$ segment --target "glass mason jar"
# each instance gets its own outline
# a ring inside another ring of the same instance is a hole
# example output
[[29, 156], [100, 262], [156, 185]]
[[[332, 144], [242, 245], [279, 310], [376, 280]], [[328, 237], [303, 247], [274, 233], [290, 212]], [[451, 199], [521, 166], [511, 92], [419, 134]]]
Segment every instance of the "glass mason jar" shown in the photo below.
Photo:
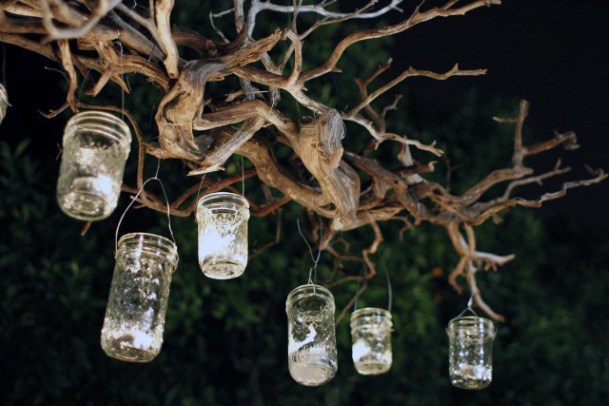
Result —
[[63, 139], [63, 150], [57, 189], [57, 197], [59, 205], [66, 214], [74, 218], [88, 221], [104, 219], [110, 215], [117, 205], [126, 162], [130, 150], [131, 134], [127, 125], [120, 119], [109, 113], [94, 111], [77, 113], [68, 122], [65, 129]]
[[288, 295], [286, 303], [286, 310], [288, 318], [288, 360], [290, 374], [295, 381], [306, 386], [318, 386], [332, 379], [337, 371], [337, 354], [334, 317], [335, 311], [335, 305], [333, 296], [329, 290], [319, 285], [308, 284], [297, 287]]
[[8, 100], [8, 95], [6, 89], [3, 84], [0, 83], [0, 124], [1, 124], [5, 116], [6, 116], [7, 110], [10, 105], [9, 101]]
[[450, 321], [447, 330], [449, 338], [449, 375], [453, 386], [464, 389], [481, 389], [487, 387], [492, 381], [492, 345], [495, 334], [494, 326], [491, 320], [475, 316], [456, 317]]
[[158, 235], [143, 233], [132, 233], [125, 235], [119, 240], [115, 267], [101, 335], [101, 346], [108, 356], [124, 361], [137, 362], [149, 362], [157, 356], [162, 346], [165, 317], [172, 275], [176, 268], [178, 260], [177, 246], [170, 240]]
[[385, 373], [390, 369], [392, 362], [392, 350], [391, 346], [392, 318], [391, 314], [387, 310], [379, 308], [362, 308], [353, 312], [351, 317], [352, 355], [354, 365], [358, 373], [362, 375], [376, 375]]
[[226, 280], [238, 277], [244, 272], [248, 258], [248, 232], [249, 204], [243, 197], [232, 193], [220, 192], [207, 195], [199, 199], [196, 216], [198, 225], [198, 253], [200, 268], [208, 278]]

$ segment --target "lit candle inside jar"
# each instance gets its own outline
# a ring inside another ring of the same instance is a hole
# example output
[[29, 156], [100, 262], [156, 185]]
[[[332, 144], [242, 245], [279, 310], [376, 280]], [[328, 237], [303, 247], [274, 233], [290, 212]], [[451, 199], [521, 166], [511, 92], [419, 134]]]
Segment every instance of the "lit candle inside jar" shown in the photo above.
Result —
[[162, 335], [162, 331], [153, 333], [144, 331], [136, 325], [123, 324], [113, 329], [111, 325], [107, 327], [106, 334], [106, 338], [110, 344], [107, 349], [118, 356], [113, 357], [126, 361], [137, 362], [141, 362], [156, 355], [156, 348], [161, 346], [159, 339]]
[[392, 349], [391, 344], [392, 318], [390, 312], [384, 309], [371, 307], [356, 310], [351, 317], [352, 353], [352, 357], [356, 370], [363, 375], [376, 375], [384, 373], [388, 371], [392, 364]]
[[162, 346], [166, 310], [172, 274], [176, 269], [178, 258], [176, 245], [172, 241], [158, 235], [142, 233], [132, 233], [124, 236], [119, 240], [114, 273], [101, 335], [101, 346], [108, 356], [124, 361], [135, 362], [149, 362], [157, 356]]
[[478, 365], [459, 364], [455, 374], [466, 380], [479, 381], [488, 381], [490, 382], [492, 374], [492, 368]]
[[243, 197], [230, 193], [215, 193], [202, 197], [199, 201], [197, 207], [198, 239], [198, 252], [200, 268], [207, 277], [214, 279], [231, 279], [240, 276], [244, 271], [247, 264], [248, 248], [247, 236], [249, 213], [249, 205]]
[[331, 292], [322, 286], [309, 284], [298, 287], [289, 294], [286, 303], [286, 311], [288, 315], [288, 362], [290, 374], [295, 381], [306, 386], [318, 386], [332, 379], [337, 371], [337, 356], [334, 317], [335, 305]]
[[75, 179], [70, 188], [70, 191], [62, 197], [61, 204], [65, 209], [78, 212], [82, 215], [86, 215], [94, 218], [96, 217], [103, 216], [106, 209], [107, 201], [112, 201], [117, 200], [120, 192], [120, 186], [115, 182], [111, 176], [101, 174], [96, 176], [85, 176]]
[[325, 382], [332, 378], [336, 370], [326, 348], [312, 347], [300, 351], [292, 352], [291, 356], [292, 362], [289, 367], [292, 377], [298, 382], [308, 386], [316, 386]]
[[62, 156], [60, 171], [57, 187], [57, 198], [59, 205], [64, 212], [73, 218], [90, 221], [103, 219], [109, 216], [117, 205], [127, 157], [130, 149], [131, 135], [128, 127], [122, 120], [110, 114], [102, 112], [84, 112], [76, 115], [69, 121], [64, 132]]
[[372, 350], [371, 349], [366, 343], [362, 341], [357, 341], [359, 342], [354, 343], [352, 347], [352, 355], [354, 362], [359, 362], [366, 356], [370, 354]]
[[465, 316], [456, 318], [450, 321], [447, 331], [449, 338], [449, 375], [453, 386], [464, 389], [481, 389], [486, 387], [492, 382], [492, 344], [495, 334], [494, 326], [490, 320], [475, 316]]

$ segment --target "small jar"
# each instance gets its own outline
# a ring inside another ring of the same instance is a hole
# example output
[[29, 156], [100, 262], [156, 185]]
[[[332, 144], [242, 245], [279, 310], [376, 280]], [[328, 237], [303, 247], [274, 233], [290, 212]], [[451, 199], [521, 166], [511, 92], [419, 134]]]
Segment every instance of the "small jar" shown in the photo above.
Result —
[[124, 361], [135, 362], [149, 362], [157, 356], [162, 346], [165, 317], [172, 275], [176, 268], [178, 260], [177, 246], [170, 240], [158, 235], [143, 233], [132, 233], [125, 235], [119, 240], [115, 267], [101, 337], [101, 346], [108, 356]]
[[337, 354], [334, 317], [335, 311], [335, 305], [333, 296], [329, 290], [319, 285], [308, 284], [297, 287], [288, 295], [286, 303], [286, 310], [288, 318], [288, 360], [290, 374], [295, 381], [306, 386], [317, 386], [332, 380], [337, 370]]
[[362, 375], [376, 375], [385, 373], [390, 369], [392, 362], [391, 333], [392, 331], [392, 316], [387, 310], [379, 308], [363, 308], [353, 312], [351, 317], [352, 353], [353, 362], [358, 373]]
[[450, 321], [447, 330], [449, 338], [449, 375], [453, 386], [464, 389], [481, 389], [487, 387], [492, 381], [492, 345], [495, 334], [494, 324], [488, 319], [475, 316], [456, 317]]
[[66, 126], [63, 138], [63, 150], [57, 189], [57, 197], [59, 205], [66, 214], [76, 219], [89, 221], [100, 220], [109, 216], [117, 205], [126, 162], [130, 150], [131, 134], [128, 126], [120, 119], [109, 113], [94, 111], [77, 113], [69, 121]]
[[199, 264], [202, 271], [208, 278], [224, 280], [239, 277], [245, 270], [248, 258], [248, 230], [249, 208], [248, 202], [241, 196], [231, 193], [220, 192], [203, 196], [198, 202], [197, 212], [198, 234], [198, 250]]
[[0, 83], [0, 124], [1, 124], [5, 116], [6, 116], [7, 110], [10, 105], [9, 101], [8, 100], [8, 95], [6, 89], [3, 84]]

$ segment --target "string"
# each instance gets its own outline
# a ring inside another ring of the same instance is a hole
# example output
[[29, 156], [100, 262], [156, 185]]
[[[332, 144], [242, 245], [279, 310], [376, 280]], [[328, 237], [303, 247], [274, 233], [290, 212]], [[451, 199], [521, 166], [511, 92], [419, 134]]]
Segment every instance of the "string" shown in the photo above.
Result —
[[[309, 250], [310, 256], [313, 262], [313, 267], [309, 269], [309, 273], [308, 284], [315, 284], [316, 280], [317, 268], [319, 260], [320, 260], [321, 250], [318, 250], [317, 257], [313, 254], [313, 249], [304, 235], [301, 228], [299, 219], [297, 217], [297, 226], [299, 233]], [[311, 278], [313, 273], [313, 279]]]
[[115, 253], [118, 249], [118, 236], [121, 224], [124, 218], [128, 211], [137, 200], [137, 199], [144, 190], [145, 186], [150, 182], [154, 181], [158, 181], [161, 187], [162, 192], [166, 202], [167, 208], [168, 227], [171, 237], [172, 241], [176, 244], [176, 242], [173, 231], [171, 225], [170, 207], [169, 200], [166, 193], [163, 183], [159, 177], [158, 179], [158, 169], [160, 166], [160, 158], [159, 160], [159, 164], [157, 168], [157, 174], [153, 177], [146, 180], [142, 185], [142, 186], [120, 217], [115, 233]]
[[201, 179], [197, 193], [197, 197], [196, 199], [198, 202], [199, 198], [201, 189], [204, 181], [207, 174], [208, 173], [203, 174], [203, 175]]
[[[121, 32], [120, 28], [116, 22], [115, 27], [117, 31], [117, 40], [116, 44], [119, 46], [120, 50], [119, 60], [120, 74], [120, 78], [124, 80], [123, 69], [123, 60], [124, 50], [121, 41]], [[123, 87], [119, 85], [121, 89], [121, 111], [122, 119], [125, 120], [125, 91]], [[125, 85], [129, 87], [127, 83], [128, 83], [128, 77]]]
[[459, 315], [454, 318], [458, 318], [464, 315], [468, 311], [474, 315], [474, 316], [479, 317], [478, 315], [473, 308], [473, 295], [471, 295], [468, 301], [467, 306]]
[[[161, 158], [159, 157], [157, 160], [157, 165], [154, 178], [158, 178], [159, 173], [160, 169], [161, 162]], [[163, 151], [161, 149], [161, 156], [163, 155]]]
[[391, 313], [392, 306], [393, 296], [392, 286], [389, 274], [384, 264], [383, 264], [382, 268], [386, 278], [388, 293], [388, 312]]
[[240, 156], [241, 162], [242, 181], [242, 196], [245, 197], [245, 181], [244, 168], [244, 164], [243, 155]]
[[82, 100], [82, 96], [84, 91], [85, 85], [91, 74], [91, 70], [87, 70], [87, 72], [84, 76], [79, 88], [78, 93], [78, 100]]
[[[299, 10], [299, 8], [301, 0], [293, 0], [293, 7], [294, 9], [293, 14], [293, 18], [292, 25], [294, 33], [297, 33], [297, 22]], [[298, 1], [298, 5], [297, 3]]]
[[[124, 78], [123, 73], [123, 57], [124, 51], [122, 45], [120, 41], [120, 29], [118, 32], [118, 40], [119, 40], [118, 44], [120, 48], [119, 64], [120, 68], [120, 76], [122, 80]], [[124, 88], [120, 85], [121, 91], [121, 110], [122, 118], [124, 121], [125, 115], [125, 92]]]

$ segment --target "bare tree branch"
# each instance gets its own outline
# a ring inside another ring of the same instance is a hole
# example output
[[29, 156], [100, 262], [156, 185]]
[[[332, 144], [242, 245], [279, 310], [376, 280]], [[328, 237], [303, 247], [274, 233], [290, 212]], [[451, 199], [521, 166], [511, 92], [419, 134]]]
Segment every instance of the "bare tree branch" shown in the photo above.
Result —
[[[221, 40], [216, 42], [195, 32], [171, 24], [174, 0], [150, 0], [148, 10], [137, 12], [116, 0], [13, 0], [0, 2], [0, 41], [33, 51], [61, 65], [68, 88], [65, 105], [45, 115], [52, 118], [66, 109], [99, 109], [122, 113], [129, 120], [138, 140], [138, 161], [135, 186], [124, 184], [121, 189], [133, 197], [144, 184], [144, 165], [147, 154], [162, 159], [180, 159], [189, 175], [209, 174], [204, 180], [188, 185], [170, 205], [171, 215], [187, 217], [194, 213], [197, 195], [224, 189], [238, 191], [234, 184], [256, 176], [263, 185], [264, 204], [249, 200], [253, 216], [267, 216], [293, 200], [306, 209], [318, 234], [314, 242], [333, 256], [336, 265], [331, 280], [332, 285], [370, 280], [376, 273], [373, 257], [383, 240], [379, 222], [393, 220], [404, 222], [406, 231], [424, 222], [444, 227], [460, 259], [448, 279], [458, 293], [467, 287], [474, 305], [496, 320], [504, 319], [483, 300], [475, 278], [480, 270], [497, 270], [515, 257], [482, 252], [476, 244], [475, 228], [515, 206], [539, 207], [545, 202], [562, 197], [571, 189], [600, 183], [608, 177], [602, 169], [589, 170], [590, 178], [567, 181], [557, 190], [526, 199], [517, 195], [523, 186], [537, 185], [570, 173], [559, 160], [553, 168], [539, 174], [526, 165], [526, 158], [562, 147], [567, 150], [578, 149], [575, 133], [558, 133], [541, 143], [526, 145], [524, 127], [530, 104], [522, 100], [516, 116], [494, 120], [514, 127], [512, 160], [475, 182], [461, 195], [425, 176], [436, 169], [435, 161], [420, 161], [417, 149], [440, 157], [445, 151], [412, 137], [392, 132], [386, 118], [388, 112], [397, 109], [398, 95], [388, 106], [375, 106], [379, 99], [407, 78], [418, 77], [441, 80], [459, 76], [484, 75], [485, 69], [461, 70], [457, 64], [444, 74], [410, 67], [391, 80], [373, 89], [373, 85], [389, 67], [390, 62], [377, 68], [368, 79], [354, 78], [361, 97], [349, 111], [339, 111], [308, 93], [308, 83], [331, 72], [340, 72], [339, 64], [346, 51], [355, 43], [400, 34], [418, 25], [443, 17], [461, 16], [475, 10], [500, 4], [499, 0], [446, 0], [426, 9], [420, 4], [410, 16], [396, 23], [352, 32], [336, 43], [320, 65], [310, 67], [306, 60], [311, 45], [304, 41], [313, 31], [350, 20], [368, 21], [398, 10], [404, 0], [370, 0], [351, 12], [337, 12], [333, 0], [304, 4], [299, 0], [287, 6], [271, 0], [233, 0], [231, 8], [209, 15], [212, 27], [216, 18], [233, 18], [236, 36], [232, 42], [214, 26]], [[79, 79], [92, 78], [87, 93], [97, 97], [112, 81], [126, 92], [130, 91], [122, 75], [139, 74], [164, 93], [154, 115], [159, 132], [158, 140], [142, 133], [133, 115], [116, 106], [84, 104], [75, 96]], [[373, 229], [370, 243], [358, 256], [337, 250], [340, 232], [367, 226]], [[257, 16], [262, 12], [291, 14], [292, 27], [278, 28], [265, 38], [254, 38]], [[361, 151], [344, 142], [345, 122], [355, 123], [371, 136]], [[313, 116], [291, 117], [280, 105], [280, 92], [285, 92]], [[224, 164], [236, 154], [249, 159], [254, 168], [228, 175], [222, 172]], [[147, 190], [138, 197], [139, 206], [165, 213], [165, 201]], [[400, 143], [395, 161], [380, 159], [375, 149], [386, 140]], [[367, 272], [356, 276], [341, 266], [343, 262], [365, 266]], [[213, 81], [224, 81], [229, 94], [218, 95], [208, 88]], [[189, 60], [182, 59], [177, 46], [193, 49], [199, 56]], [[302, 30], [299, 15], [317, 15], [317, 21]], [[279, 242], [281, 224], [278, 219], [276, 239], [260, 247], [258, 253]], [[280, 160], [275, 155], [279, 144], [290, 153]], [[363, 287], [342, 312], [339, 321], [363, 291]], [[273, 197], [272, 187], [280, 192], [281, 198]]]

